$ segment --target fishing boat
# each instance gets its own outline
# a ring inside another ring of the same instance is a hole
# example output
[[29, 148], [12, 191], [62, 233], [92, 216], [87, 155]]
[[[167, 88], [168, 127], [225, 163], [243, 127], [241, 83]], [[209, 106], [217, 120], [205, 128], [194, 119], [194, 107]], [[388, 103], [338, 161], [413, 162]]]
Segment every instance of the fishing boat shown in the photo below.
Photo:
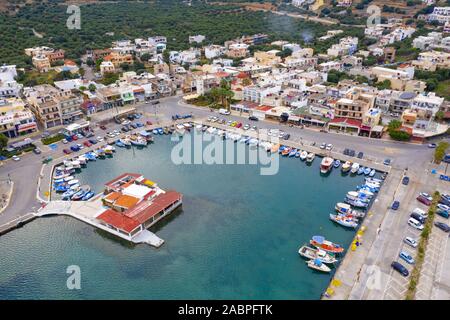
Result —
[[282, 154], [283, 151], [286, 147], [287, 149], [287, 146], [281, 145], [278, 150], [278, 153], [281, 154]]
[[333, 163], [333, 167], [335, 168], [339, 168], [341, 164], [341, 161], [339, 160], [335, 160]]
[[338, 261], [334, 256], [329, 254], [323, 250], [318, 249], [309, 247], [310, 246], [303, 245], [298, 251], [299, 255], [306, 258], [313, 260], [314, 259], [318, 259], [322, 262], [328, 264], [333, 264], [337, 262]]
[[308, 156], [308, 152], [306, 151], [302, 151], [300, 155], [300, 159], [303, 161], [304, 161], [306, 160]]
[[69, 190], [69, 188], [68, 184], [59, 184], [54, 186], [54, 190], [58, 193], [65, 192], [68, 190]]
[[101, 159], [105, 159], [106, 155], [105, 151], [103, 149], [99, 149], [95, 151], [99, 158]]
[[359, 191], [364, 190], [366, 190], [372, 193], [377, 193], [379, 190], [379, 188], [373, 187], [366, 185], [360, 185], [362, 186], [358, 186], [355, 188]]
[[164, 132], [163, 128], [158, 128], [157, 130], [159, 135], [163, 135], [164, 133]]
[[163, 128], [163, 133], [167, 135], [168, 133], [169, 135], [169, 129], [167, 126]]
[[331, 170], [334, 160], [333, 158], [329, 157], [324, 157], [322, 160], [320, 167], [320, 171], [322, 174], [326, 174], [327, 173]]
[[279, 152], [278, 151], [280, 147], [280, 144], [276, 144], [272, 146], [271, 151], [273, 153]]
[[152, 130], [152, 133], [156, 135], [159, 134], [158, 129], [156, 129], [156, 128]]
[[328, 273], [332, 270], [330, 268], [323, 263], [318, 259], [313, 259], [315, 260], [311, 260], [307, 261], [307, 266], [312, 269], [322, 272]]
[[80, 161], [76, 160], [75, 160], [71, 162], [73, 168], [78, 169], [82, 168], [81, 167], [81, 165]]
[[75, 190], [79, 189], [80, 185], [78, 183], [76, 184], [75, 184], [69, 187], [69, 189]]
[[285, 147], [287, 148], [283, 149], [282, 154], [281, 152], [282, 156], [288, 156], [291, 150], [291, 148], [289, 147]]
[[299, 150], [298, 149], [295, 155], [296, 158], [300, 158], [301, 151]]
[[351, 173], [354, 174], [358, 172], [360, 165], [357, 163], [353, 163], [350, 170]]
[[350, 161], [346, 161], [342, 166], [342, 169], [341, 169], [343, 173], [345, 173], [349, 171], [350, 171], [351, 167], [352, 167], [352, 163]]
[[358, 224], [356, 221], [351, 218], [344, 215], [340, 215], [330, 214], [329, 216], [331, 220], [342, 226], [349, 228], [357, 228]]
[[96, 161], [97, 159], [96, 155], [92, 152], [89, 152], [85, 154], [86, 158], [90, 161]]
[[357, 172], [358, 175], [362, 175], [364, 172], [364, 167], [360, 167]]
[[358, 189], [358, 192], [365, 195], [366, 197], [371, 198], [374, 196], [374, 193], [368, 190], [364, 189], [360, 189], [359, 191]]
[[378, 183], [370, 182], [365, 182], [365, 185], [371, 188], [378, 189], [382, 186]]
[[359, 208], [366, 208], [368, 207], [368, 203], [360, 200], [358, 198], [357, 200], [346, 197], [344, 201], [352, 206]]
[[66, 183], [70, 186], [74, 185], [79, 183], [79, 180], [75, 179], [73, 179], [69, 181]]
[[112, 155], [114, 151], [113, 147], [109, 145], [108, 145], [104, 147], [105, 154], [110, 155]]
[[344, 249], [343, 247], [327, 240], [322, 236], [313, 236], [311, 240], [310, 239], [310, 244], [315, 247], [323, 250], [330, 253], [341, 253], [345, 250]]
[[306, 160], [307, 163], [312, 163], [314, 161], [315, 155], [314, 153], [308, 153]]
[[292, 148], [288, 155], [288, 157], [295, 157], [296, 153], [297, 153], [297, 149], [293, 148], [293, 150]]
[[[65, 177], [62, 179], [64, 182], [67, 182], [74, 179], [74, 177], [70, 175]], [[55, 181], [56, 183], [56, 180]]]
[[374, 169], [373, 168], [369, 174], [369, 177], [374, 177], [376, 173], [376, 170]]
[[90, 191], [86, 193], [81, 200], [84, 201], [86, 201], [93, 197], [96, 194], [92, 191]]
[[139, 138], [137, 139], [131, 140], [131, 143], [136, 146], [141, 147], [143, 147], [147, 145], [147, 141], [145, 139]]
[[365, 213], [364, 212], [352, 209], [350, 205], [345, 203], [337, 203], [335, 206], [335, 210], [339, 213], [352, 216], [359, 218], [363, 218], [365, 215]]
[[88, 160], [84, 155], [80, 155], [77, 159], [83, 167], [84, 166], [87, 164]]
[[382, 185], [380, 184], [384, 181], [383, 180], [371, 177], [366, 177], [365, 180], [366, 182], [371, 183], [377, 184]]
[[367, 167], [364, 169], [364, 174], [367, 175], [369, 175], [371, 171], [371, 168]]

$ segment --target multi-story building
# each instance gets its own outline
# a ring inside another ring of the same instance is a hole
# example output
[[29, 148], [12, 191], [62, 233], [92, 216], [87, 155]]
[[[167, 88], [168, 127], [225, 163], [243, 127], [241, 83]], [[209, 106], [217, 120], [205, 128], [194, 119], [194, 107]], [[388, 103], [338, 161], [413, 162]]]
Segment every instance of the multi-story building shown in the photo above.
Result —
[[14, 65], [4, 65], [0, 67], [0, 98], [18, 97], [20, 92], [22, 88], [22, 85], [18, 83], [15, 79], [17, 75], [16, 66]]
[[347, 55], [351, 55], [355, 52], [356, 52], [358, 44], [358, 38], [354, 37], [346, 37], [339, 40], [341, 41], [337, 44], [332, 45], [332, 47], [327, 50], [327, 55], [334, 57], [337, 57]]
[[365, 93], [358, 88], [352, 88], [341, 98], [336, 102], [335, 109], [335, 116], [337, 117], [353, 119], [362, 121], [364, 116], [368, 111], [369, 109], [373, 108], [375, 100], [375, 95]]
[[263, 87], [257, 86], [248, 86], [244, 87], [243, 94], [243, 100], [248, 101], [250, 101], [261, 104], [264, 98], [269, 95], [272, 94], [277, 94], [281, 91], [281, 86], [279, 85], [270, 85], [268, 86]]
[[0, 99], [0, 132], [9, 138], [14, 138], [28, 134], [37, 131], [37, 125], [34, 116], [32, 112], [26, 108], [24, 102], [19, 98], [7, 98], [5, 99]]
[[112, 53], [104, 57], [104, 61], [109, 61], [113, 64], [115, 68], [119, 68], [122, 64], [133, 64], [133, 56], [130, 54], [123, 54], [116, 52], [112, 52]]
[[243, 58], [247, 56], [248, 52], [248, 44], [242, 43], [234, 43], [229, 45], [225, 55], [231, 58]]
[[450, 53], [443, 52], [439, 51], [431, 51], [425, 52], [420, 53], [417, 60], [412, 61], [413, 66], [419, 69], [429, 71], [435, 71], [439, 68], [450, 68]]
[[204, 49], [204, 54], [207, 59], [211, 59], [222, 56], [225, 52], [225, 47], [217, 45], [209, 45], [211, 46], [206, 46]]
[[47, 58], [50, 65], [51, 65], [57, 61], [59, 61], [64, 60], [65, 52], [64, 50], [60, 49], [55, 49], [43, 46], [41, 47], [37, 47], [29, 48], [25, 49], [25, 54], [31, 57], [45, 57]]
[[404, 110], [411, 109], [414, 99], [417, 95], [416, 93], [412, 92], [398, 92], [394, 91], [391, 96], [390, 103], [390, 111], [402, 114]]
[[440, 109], [444, 102], [444, 98], [438, 97], [432, 91], [427, 94], [420, 94], [416, 96], [413, 100], [411, 107], [411, 111], [416, 113], [417, 117], [414, 126], [420, 129], [427, 129], [430, 125], [436, 114]]
[[434, 7], [433, 12], [427, 16], [428, 21], [436, 21], [441, 24], [444, 24], [450, 22], [450, 7]]
[[115, 68], [113, 63], [110, 61], [102, 61], [100, 65], [100, 72], [103, 77], [106, 73], [113, 73], [115, 72]]
[[82, 118], [83, 114], [80, 107], [83, 101], [81, 97], [74, 94], [69, 90], [60, 90], [50, 85], [44, 84], [46, 85], [39, 85], [32, 88], [26, 88], [24, 93], [27, 99], [28, 104], [40, 124], [46, 129], [71, 123]]
[[40, 72], [47, 72], [50, 70], [51, 66], [49, 59], [46, 56], [42, 55], [32, 56], [32, 63], [35, 68]]

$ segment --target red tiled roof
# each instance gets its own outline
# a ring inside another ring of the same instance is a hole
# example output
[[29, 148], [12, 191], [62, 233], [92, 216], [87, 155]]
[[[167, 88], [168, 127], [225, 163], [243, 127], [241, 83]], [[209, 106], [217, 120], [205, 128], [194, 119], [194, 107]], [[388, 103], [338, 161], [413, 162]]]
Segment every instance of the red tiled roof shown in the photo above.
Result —
[[360, 127], [362, 123], [360, 120], [359, 120], [348, 118], [337, 117], [329, 121], [330, 124], [336, 123], [337, 124], [341, 124], [349, 126]]
[[264, 111], [268, 111], [272, 109], [272, 107], [268, 106], [261, 106], [254, 108], [257, 110]]
[[181, 194], [175, 191], [169, 191], [156, 197], [150, 202], [145, 200], [134, 207], [124, 213], [126, 216], [134, 219], [142, 223], [146, 221], [150, 218], [154, 216], [168, 206], [175, 202], [181, 198]]
[[237, 79], [238, 78], [242, 79], [247, 78], [249, 77], [247, 73], [243, 72], [241, 72], [237, 75]]
[[110, 225], [111, 225], [117, 228], [125, 231], [129, 233], [130, 232], [137, 228], [141, 223], [118, 212], [111, 209], [108, 209], [98, 216], [97, 219], [99, 219]]

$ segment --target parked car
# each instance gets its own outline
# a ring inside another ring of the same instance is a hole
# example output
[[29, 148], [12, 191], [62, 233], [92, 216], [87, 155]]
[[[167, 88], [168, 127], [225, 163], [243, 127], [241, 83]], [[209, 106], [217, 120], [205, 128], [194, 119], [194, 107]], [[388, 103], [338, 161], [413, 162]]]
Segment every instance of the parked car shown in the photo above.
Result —
[[398, 210], [400, 205], [400, 202], [396, 200], [392, 203], [391, 209], [396, 210]]
[[62, 142], [63, 144], [67, 144], [68, 142], [68, 140], [67, 139], [63, 139]]
[[404, 176], [402, 180], [402, 184], [404, 185], [408, 185], [410, 180], [408, 176]]
[[443, 217], [448, 219], [449, 217], [449, 212], [445, 210], [439, 209], [437, 209], [436, 211], [436, 215], [437, 214]]
[[125, 126], [126, 125], [130, 124], [130, 121], [128, 120], [124, 120], [121, 124]]
[[20, 161], [20, 157], [16, 155], [13, 155], [12, 158], [13, 161]]
[[357, 156], [357, 158], [362, 159], [364, 155], [364, 153], [363, 152], [359, 152]]
[[411, 237], [407, 237], [402, 241], [405, 243], [414, 248], [416, 248], [418, 246], [418, 242], [414, 239]]
[[326, 143], [323, 143], [320, 145], [320, 149], [325, 149], [326, 147]]
[[343, 152], [344, 155], [349, 155], [349, 151], [351, 151], [347, 148], [345, 148]]
[[63, 152], [65, 154], [69, 154], [73, 152], [69, 149], [64, 149]]
[[259, 119], [255, 116], [250, 116], [248, 119], [252, 121], [258, 121]]
[[239, 122], [236, 126], [236, 128], [241, 128], [242, 127], [242, 123]]
[[148, 125], [152, 125], [152, 122], [149, 120], [147, 120], [146, 123]]
[[445, 232], [450, 232], [450, 226], [442, 222], [435, 222], [434, 225]]
[[130, 126], [134, 129], [138, 128], [136, 127], [138, 126], [134, 123], [131, 123]]
[[425, 218], [422, 216], [418, 214], [413, 212], [413, 213], [410, 214], [410, 217], [413, 218], [418, 221], [422, 224], [424, 224], [426, 219], [427, 218]]
[[423, 197], [429, 199], [427, 200], [432, 201], [433, 199], [431, 195], [427, 193], [423, 192], [420, 192], [419, 195]]
[[95, 134], [91, 131], [90, 131], [86, 133], [85, 136], [87, 138], [93, 137], [94, 135]]
[[412, 256], [406, 252], [405, 251], [401, 251], [399, 255], [399, 257], [405, 261], [409, 264], [414, 264], [415, 262]]
[[90, 141], [86, 141], [82, 143], [87, 147], [93, 146], [92, 145], [92, 143], [88, 142]]
[[427, 145], [429, 146], [427, 147], [432, 148], [436, 148], [437, 145], [435, 143], [431, 143]]
[[74, 141], [78, 140], [78, 136], [77, 135], [73, 135], [72, 138], [73, 142]]
[[444, 204], [438, 203], [437, 206], [437, 208], [448, 212], [449, 210], [450, 212], [450, 207]]
[[136, 127], [140, 128], [144, 126], [141, 122], [136, 122]]
[[93, 145], [97, 143], [97, 140], [93, 138], [88, 140], [92, 145], [93, 143]]
[[408, 270], [402, 264], [398, 262], [395, 261], [391, 263], [391, 267], [398, 272], [404, 276], [407, 277], [409, 274]]
[[99, 142], [102, 142], [104, 139], [100, 136], [99, 136], [95, 139]]
[[424, 226], [420, 222], [413, 218], [409, 218], [408, 222], [408, 226], [409, 225], [414, 228], [419, 230], [423, 230]]
[[121, 129], [121, 131], [126, 132], [130, 131], [129, 130], [126, 126], [123, 126]]
[[80, 150], [81, 149], [77, 146], [79, 145], [73, 145], [69, 148], [74, 152], [76, 152]]
[[243, 129], [246, 130], [250, 129], [250, 125], [249, 124], [245, 124], [247, 125], [244, 125]]
[[100, 129], [105, 130], [108, 128], [104, 125], [100, 125]]
[[439, 202], [439, 203], [446, 204], [444, 205], [450, 206], [450, 195], [444, 194], [442, 194], [440, 199]]
[[287, 140], [289, 140], [290, 136], [290, 134], [289, 133], [285, 133], [282, 138], [282, 139]]
[[349, 153], [348, 155], [352, 157], [356, 156], [355, 155], [355, 150], [351, 149], [350, 148]]
[[431, 204], [431, 201], [427, 198], [423, 197], [425, 196], [419, 195], [416, 199], [420, 202], [428, 206], [432, 205]]
[[36, 154], [40, 154], [43, 152], [38, 148], [37, 147], [33, 149], [33, 152]]
[[384, 165], [389, 166], [391, 163], [391, 159], [388, 158], [384, 160], [383, 163]]
[[84, 137], [84, 135], [80, 133], [79, 133], [76, 135], [78, 139], [83, 139]]
[[333, 149], [333, 145], [331, 144], [327, 144], [326, 146], [326, 150], [331, 151]]
[[419, 208], [415, 208], [412, 212], [413, 213], [415, 213], [421, 216], [426, 219], [427, 217], [428, 219], [428, 215], [427, 212]]

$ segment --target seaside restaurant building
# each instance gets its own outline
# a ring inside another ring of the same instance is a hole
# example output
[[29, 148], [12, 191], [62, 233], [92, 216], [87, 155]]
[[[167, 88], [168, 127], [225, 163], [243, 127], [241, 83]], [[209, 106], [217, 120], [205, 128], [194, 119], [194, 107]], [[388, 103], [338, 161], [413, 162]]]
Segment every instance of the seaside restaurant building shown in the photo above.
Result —
[[124, 174], [112, 180], [105, 185], [104, 196], [102, 200], [106, 210], [99, 214], [96, 218], [100, 223], [130, 239], [165, 217], [182, 204], [182, 195], [175, 191], [164, 191], [158, 187], [155, 183], [143, 177], [142, 175], [133, 173], [124, 173]]

